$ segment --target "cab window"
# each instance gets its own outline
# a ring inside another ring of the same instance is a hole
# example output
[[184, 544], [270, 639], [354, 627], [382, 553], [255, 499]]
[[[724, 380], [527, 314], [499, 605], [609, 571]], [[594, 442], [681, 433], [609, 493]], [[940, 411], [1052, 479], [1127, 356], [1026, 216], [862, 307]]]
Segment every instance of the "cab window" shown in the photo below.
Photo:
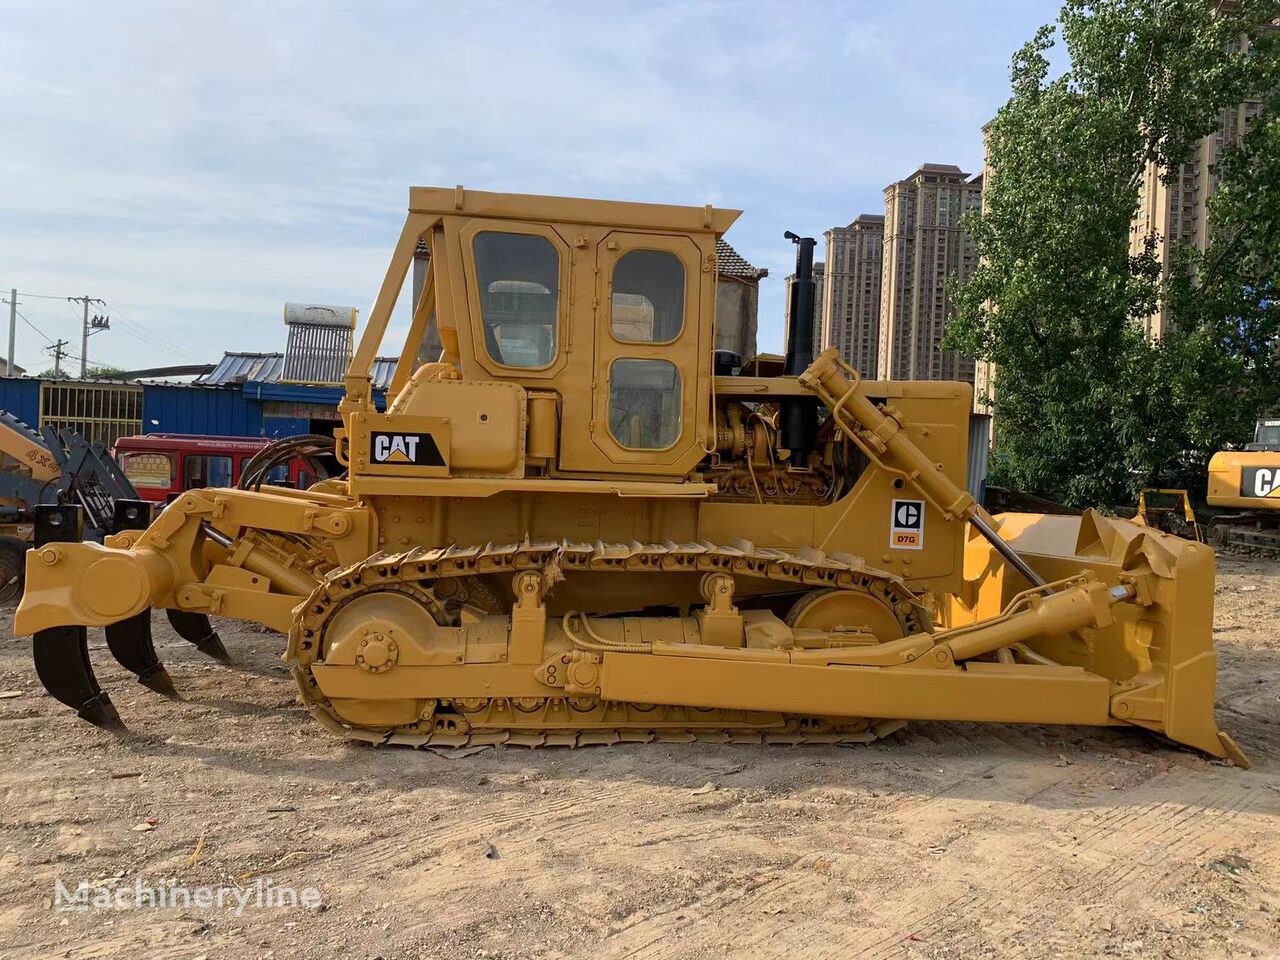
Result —
[[681, 417], [681, 381], [678, 369], [669, 361], [657, 359], [622, 358], [614, 361], [610, 368], [609, 389], [609, 419], [611, 435], [623, 447], [635, 449], [664, 449], [674, 444], [680, 435]]
[[668, 251], [637, 249], [625, 253], [614, 266], [612, 281], [611, 314], [613, 335], [618, 341], [664, 343], [674, 340], [681, 333], [684, 318], [685, 276], [684, 265], [678, 257]]
[[543, 236], [484, 231], [476, 234], [473, 243], [486, 351], [492, 360], [506, 366], [532, 369], [546, 367], [554, 360], [557, 350], [556, 327], [558, 311], [559, 255], [552, 243]]

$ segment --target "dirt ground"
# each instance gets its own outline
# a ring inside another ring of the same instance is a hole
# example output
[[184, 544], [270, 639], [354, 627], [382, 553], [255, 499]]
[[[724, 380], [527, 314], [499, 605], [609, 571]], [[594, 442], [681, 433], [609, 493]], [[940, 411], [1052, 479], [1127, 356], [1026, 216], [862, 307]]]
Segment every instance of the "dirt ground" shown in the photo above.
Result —
[[[624, 746], [570, 750], [491, 749], [462, 760], [402, 749], [377, 749], [331, 741], [295, 704], [292, 683], [279, 666], [280, 636], [221, 622], [236, 670], [203, 659], [156, 617], [156, 645], [186, 701], [169, 702], [134, 684], [91, 634], [99, 675], [134, 734], [118, 739], [76, 721], [37, 686], [26, 640], [10, 637], [11, 611], [0, 615], [0, 958], [149, 958], [793, 957], [888, 958], [1115, 956], [1155, 957], [1280, 956], [1280, 563], [1226, 559], [1220, 565], [1216, 634], [1220, 653], [1219, 718], [1255, 763], [1246, 772], [1132, 731], [916, 723], [884, 741], [864, 747]], [[158, 907], [64, 913], [53, 908], [57, 880], [70, 890], [82, 880], [119, 890], [173, 883], [246, 889], [269, 878], [274, 886], [314, 887], [320, 902], [308, 908]]]

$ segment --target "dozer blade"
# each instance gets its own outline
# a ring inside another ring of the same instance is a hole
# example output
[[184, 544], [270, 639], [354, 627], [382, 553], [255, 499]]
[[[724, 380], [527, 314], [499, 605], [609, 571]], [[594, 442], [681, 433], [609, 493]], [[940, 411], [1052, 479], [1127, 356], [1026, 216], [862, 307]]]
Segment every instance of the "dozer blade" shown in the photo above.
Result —
[[[1088, 571], [1108, 582], [1131, 585], [1135, 596], [1114, 608], [1114, 623], [1092, 629], [1047, 634], [1026, 643], [1027, 658], [1015, 647], [1018, 657], [1057, 670], [1076, 669], [1109, 682], [1107, 723], [1126, 723], [1152, 730], [1180, 743], [1247, 768], [1247, 758], [1215, 721], [1216, 658], [1213, 643], [1214, 553], [1209, 547], [1089, 510], [1080, 517], [1010, 514], [999, 517], [1001, 535], [1049, 581]], [[947, 598], [944, 613], [952, 624], [989, 620], [1026, 584], [995, 557], [989, 544], [973, 536], [966, 545], [966, 592]]]
[[151, 610], [147, 609], [127, 619], [105, 627], [107, 646], [116, 659], [136, 676], [140, 683], [159, 694], [174, 699], [178, 699], [178, 693], [169, 675], [158, 659], [153, 644], [151, 629]]
[[101, 690], [95, 676], [88, 655], [87, 632], [84, 626], [60, 626], [37, 631], [33, 638], [33, 656], [38, 677], [45, 688], [54, 698], [76, 710], [81, 718], [97, 726], [115, 733], [125, 733], [126, 729], [107, 693]]
[[170, 624], [179, 636], [196, 646], [203, 653], [228, 665], [233, 663], [218, 634], [213, 629], [207, 615], [188, 611], [170, 609], [166, 611]]

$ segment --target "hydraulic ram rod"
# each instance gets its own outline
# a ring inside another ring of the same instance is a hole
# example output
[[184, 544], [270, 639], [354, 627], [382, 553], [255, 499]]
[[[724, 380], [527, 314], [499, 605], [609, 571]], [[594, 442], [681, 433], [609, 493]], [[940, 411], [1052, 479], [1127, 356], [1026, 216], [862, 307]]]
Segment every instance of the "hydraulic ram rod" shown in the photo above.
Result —
[[1034, 586], [1043, 586], [1046, 582], [999, 534], [986, 513], [970, 494], [952, 481], [908, 436], [897, 418], [886, 414], [859, 391], [857, 373], [840, 359], [835, 348], [821, 354], [798, 378], [802, 385], [813, 392], [829, 407], [838, 428], [874, 462], [883, 468], [903, 474], [947, 519], [968, 521], [1007, 562]]
[[304, 597], [309, 595], [319, 581], [315, 576], [296, 568], [269, 554], [258, 544], [244, 538], [237, 541], [218, 530], [206, 521], [201, 523], [201, 531], [208, 538], [231, 552], [232, 560], [251, 572], [267, 578], [281, 591]]

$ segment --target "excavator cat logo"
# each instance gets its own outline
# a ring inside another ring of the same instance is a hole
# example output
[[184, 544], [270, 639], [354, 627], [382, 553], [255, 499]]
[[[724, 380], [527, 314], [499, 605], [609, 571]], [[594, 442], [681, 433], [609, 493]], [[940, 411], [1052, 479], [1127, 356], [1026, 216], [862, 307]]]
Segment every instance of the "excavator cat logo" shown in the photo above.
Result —
[[434, 438], [428, 433], [405, 433], [373, 432], [371, 438], [373, 463], [395, 465], [444, 466], [444, 462]]
[[1245, 467], [1242, 472], [1240, 496], [1252, 498], [1275, 498], [1280, 499], [1280, 468], [1254, 467]]

